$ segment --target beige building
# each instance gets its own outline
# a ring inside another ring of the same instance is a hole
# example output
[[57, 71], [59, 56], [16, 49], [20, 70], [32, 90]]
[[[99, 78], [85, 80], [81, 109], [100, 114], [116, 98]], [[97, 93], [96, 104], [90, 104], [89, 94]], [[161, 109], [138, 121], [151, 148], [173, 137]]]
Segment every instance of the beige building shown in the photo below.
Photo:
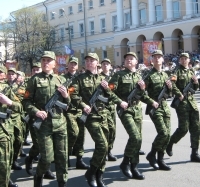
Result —
[[143, 50], [142, 45], [144, 41], [162, 41], [162, 47], [165, 54], [175, 53], [179, 50], [189, 51], [200, 50], [200, 4], [199, 0], [47, 0], [33, 6], [38, 10], [44, 12], [44, 18], [48, 19], [51, 25], [57, 26], [56, 29], [56, 36], [62, 38], [63, 42], [61, 46], [57, 46], [56, 51], [64, 53], [64, 46], [66, 45], [70, 46], [75, 51], [74, 55], [78, 57], [83, 66], [86, 52], [96, 52], [99, 56], [101, 60], [106, 57], [111, 59], [114, 65], [120, 65], [123, 61], [123, 55], [128, 51], [135, 51], [141, 60], [143, 57]]

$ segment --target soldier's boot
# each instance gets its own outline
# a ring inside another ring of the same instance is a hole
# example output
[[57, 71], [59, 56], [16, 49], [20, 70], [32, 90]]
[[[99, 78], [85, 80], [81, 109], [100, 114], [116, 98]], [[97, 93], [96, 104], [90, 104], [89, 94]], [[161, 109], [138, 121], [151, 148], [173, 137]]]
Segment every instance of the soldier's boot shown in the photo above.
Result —
[[116, 157], [111, 153], [111, 149], [108, 149], [108, 161], [117, 161], [117, 157]]
[[82, 156], [77, 156], [76, 167], [76, 169], [88, 169], [89, 167], [89, 165], [88, 165], [83, 161]]
[[129, 157], [125, 156], [124, 157], [122, 163], [121, 162], [120, 167], [124, 175], [129, 178], [132, 178], [132, 174], [130, 170], [129, 161]]
[[97, 187], [96, 175], [97, 169], [95, 166], [91, 165], [90, 166], [89, 170], [88, 168], [85, 174], [85, 178], [86, 178], [88, 183], [90, 187]]
[[67, 184], [64, 182], [58, 182], [58, 187], [67, 187]]
[[38, 175], [36, 173], [34, 176], [34, 187], [42, 187], [43, 177], [36, 176]]
[[103, 172], [102, 171], [98, 169], [96, 173], [96, 177], [97, 185], [99, 187], [107, 187], [104, 182], [103, 179]]
[[18, 185], [12, 182], [11, 178], [9, 181], [8, 187], [18, 187]]
[[152, 167], [156, 170], [160, 169], [159, 168], [158, 164], [156, 160], [156, 150], [152, 147], [151, 151], [149, 152], [146, 158], [149, 162]]
[[165, 170], [166, 171], [171, 170], [171, 167], [166, 164], [163, 159], [164, 157], [164, 153], [162, 152], [158, 152], [158, 158], [157, 162], [160, 170]]
[[139, 151], [139, 155], [145, 155], [146, 153], [144, 151], [140, 150]]
[[173, 144], [170, 139], [170, 143], [169, 141], [168, 145], [166, 149], [166, 153], [170, 156], [173, 156], [173, 152], [172, 147], [173, 149]]
[[25, 158], [25, 167], [26, 171], [29, 175], [33, 175], [33, 167], [32, 166], [33, 158], [29, 156]]
[[135, 179], [141, 180], [145, 179], [145, 176], [140, 173], [137, 167], [137, 164], [135, 163], [131, 163], [131, 168], [132, 178]]
[[23, 149], [21, 149], [20, 156], [21, 157], [26, 157], [27, 156], [25, 152], [24, 153]]
[[22, 170], [22, 168], [17, 161], [13, 161], [11, 169], [16, 170]]
[[191, 159], [192, 162], [200, 162], [200, 155], [198, 153], [198, 149], [196, 148], [192, 148]]
[[37, 157], [34, 157], [34, 161], [37, 162], [39, 161], [39, 156], [35, 156]]
[[43, 177], [45, 179], [50, 179], [51, 180], [56, 179], [56, 177], [50, 169], [50, 167], [45, 173]]
[[69, 154], [68, 157], [68, 167], [71, 167], [70, 158]]

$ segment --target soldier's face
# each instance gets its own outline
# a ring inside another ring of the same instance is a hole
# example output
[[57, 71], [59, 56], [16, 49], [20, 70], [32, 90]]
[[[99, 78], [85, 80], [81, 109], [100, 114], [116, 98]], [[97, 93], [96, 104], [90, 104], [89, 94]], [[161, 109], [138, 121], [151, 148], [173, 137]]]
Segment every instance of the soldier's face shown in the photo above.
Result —
[[85, 60], [85, 65], [87, 70], [92, 71], [96, 69], [97, 69], [98, 61], [96, 59], [89, 57], [88, 56]]
[[47, 57], [45, 57], [41, 59], [41, 61], [42, 71], [46, 73], [52, 72], [55, 67], [55, 60], [52, 59]]
[[108, 72], [111, 68], [111, 64], [109, 62], [105, 61], [103, 63], [102, 61], [101, 67], [103, 71], [104, 72]]
[[124, 66], [127, 68], [131, 68], [136, 67], [137, 61], [137, 60], [134, 56], [130, 55], [127, 55], [125, 59]]
[[152, 63], [153, 61], [154, 66], [158, 66], [162, 65], [162, 64], [164, 60], [162, 55], [156, 54], [158, 55], [154, 55], [152, 58]]
[[8, 71], [7, 77], [8, 81], [14, 81], [15, 79], [16, 77], [17, 79], [17, 74], [12, 71]]
[[5, 79], [6, 78], [6, 74], [5, 73], [0, 71], [0, 81]]
[[43, 71], [42, 70], [40, 67], [33, 67], [32, 70], [32, 75], [34, 75]]
[[180, 58], [180, 64], [185, 67], [188, 67], [188, 65], [190, 61], [191, 60], [187, 57], [183, 56]]
[[77, 71], [78, 67], [78, 64], [75, 62], [70, 62], [68, 65], [68, 72], [72, 72], [72, 73], [76, 71]]

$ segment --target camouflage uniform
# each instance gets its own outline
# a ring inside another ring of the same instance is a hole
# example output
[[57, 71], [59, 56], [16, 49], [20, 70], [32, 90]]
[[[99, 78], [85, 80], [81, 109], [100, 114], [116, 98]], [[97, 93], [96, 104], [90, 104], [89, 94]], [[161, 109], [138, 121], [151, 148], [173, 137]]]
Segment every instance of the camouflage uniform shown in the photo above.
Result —
[[[65, 183], [67, 180], [67, 154], [68, 156], [67, 147], [67, 139], [66, 120], [63, 114], [63, 110], [55, 106], [53, 110], [55, 116], [53, 118], [49, 113], [47, 118], [43, 122], [39, 130], [36, 131], [37, 136], [39, 145], [39, 151], [41, 155], [37, 168], [36, 172], [36, 176], [41, 178], [48, 169], [52, 161], [55, 160], [56, 173], [57, 177], [57, 181], [60, 183]], [[40, 110], [44, 110], [45, 105], [56, 90], [58, 86], [64, 82], [63, 78], [58, 76], [59, 75], [51, 74], [49, 75], [43, 72], [37, 74], [32, 77], [28, 83], [25, 95], [23, 102], [24, 103], [24, 107], [27, 112], [31, 117], [35, 117], [36, 113]], [[69, 104], [70, 98], [65, 99], [60, 96], [59, 101]], [[50, 54], [47, 51], [46, 54]]]

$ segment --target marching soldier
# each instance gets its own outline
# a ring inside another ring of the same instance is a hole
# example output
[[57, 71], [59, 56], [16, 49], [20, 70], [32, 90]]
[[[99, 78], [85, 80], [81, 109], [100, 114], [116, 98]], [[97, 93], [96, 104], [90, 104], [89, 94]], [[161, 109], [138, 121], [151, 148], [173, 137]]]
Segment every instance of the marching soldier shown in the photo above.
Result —
[[35, 120], [39, 118], [43, 120], [40, 128], [36, 130], [38, 140], [39, 150], [41, 157], [38, 163], [36, 173], [34, 176], [34, 187], [42, 186], [43, 175], [48, 169], [50, 165], [53, 160], [55, 161], [56, 174], [59, 187], [65, 187], [66, 185], [68, 175], [67, 168], [68, 149], [67, 140], [66, 120], [63, 114], [63, 109], [62, 109], [56, 105], [52, 109], [52, 115], [45, 110], [45, 106], [46, 104], [54, 93], [56, 91], [60, 92], [59, 101], [65, 103], [69, 106], [70, 99], [66, 87], [62, 85], [64, 82], [64, 78], [53, 73], [56, 63], [56, 57], [54, 52], [50, 51], [44, 51], [41, 60], [42, 72], [35, 75], [29, 80], [23, 102], [24, 107], [26, 111], [30, 116], [35, 118]]
[[191, 92], [183, 93], [184, 88], [191, 82], [191, 87], [193, 90], [197, 90], [199, 86], [197, 77], [194, 74], [194, 72], [191, 68], [190, 70], [188, 65], [190, 61], [189, 54], [187, 53], [181, 53], [180, 58], [180, 66], [175, 75], [177, 76], [177, 80], [175, 83], [175, 88], [174, 86], [173, 92], [178, 99], [179, 97], [180, 103], [176, 109], [176, 111], [178, 118], [178, 127], [174, 133], [172, 135], [166, 151], [169, 156], [172, 156], [173, 154], [172, 148], [174, 144], [178, 143], [179, 140], [185, 136], [189, 129], [190, 134], [191, 148], [192, 148], [191, 159], [192, 162], [200, 162], [200, 156], [198, 153], [199, 144], [200, 138], [200, 133], [199, 112], [198, 107], [193, 95]]
[[[72, 155], [76, 156], [77, 157], [76, 166], [77, 169], [87, 169], [90, 167], [89, 166], [85, 164], [82, 158], [82, 157], [84, 153], [84, 146], [83, 148], [85, 137], [85, 129], [84, 124], [82, 124], [80, 120], [78, 120], [82, 113], [82, 110], [72, 105], [71, 104], [66, 113], [65, 114], [67, 122], [68, 140], [68, 150], [69, 156]], [[65, 77], [67, 81], [74, 78], [78, 76], [77, 70], [78, 68], [78, 58], [74, 57], [72, 57], [69, 59], [68, 68], [68, 72], [63, 76]], [[68, 165], [70, 168], [70, 162], [68, 157]]]

